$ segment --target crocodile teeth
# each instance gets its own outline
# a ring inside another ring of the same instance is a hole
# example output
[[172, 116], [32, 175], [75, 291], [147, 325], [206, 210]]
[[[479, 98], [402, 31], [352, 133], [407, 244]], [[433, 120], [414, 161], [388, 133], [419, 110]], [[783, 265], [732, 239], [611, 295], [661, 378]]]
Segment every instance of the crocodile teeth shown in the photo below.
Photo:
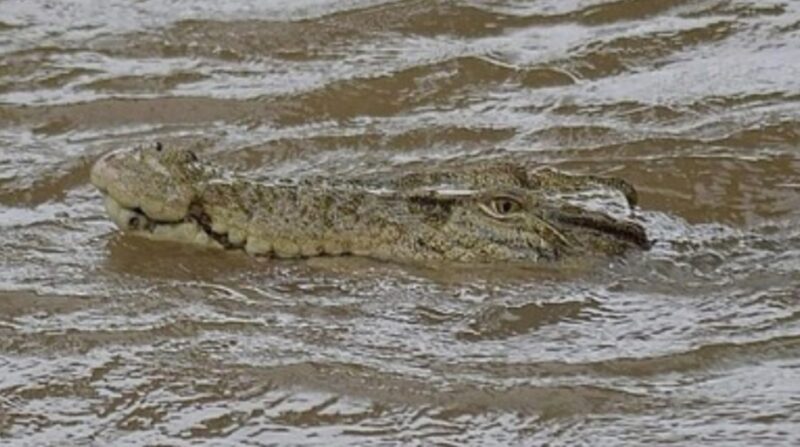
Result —
[[155, 240], [185, 242], [213, 248], [224, 248], [225, 244], [220, 240], [220, 235], [207, 232], [205, 227], [196, 219], [191, 217], [178, 222], [156, 221], [151, 219], [142, 211], [124, 207], [108, 195], [104, 195], [104, 202], [106, 210], [113, 221], [123, 231], [140, 235]]

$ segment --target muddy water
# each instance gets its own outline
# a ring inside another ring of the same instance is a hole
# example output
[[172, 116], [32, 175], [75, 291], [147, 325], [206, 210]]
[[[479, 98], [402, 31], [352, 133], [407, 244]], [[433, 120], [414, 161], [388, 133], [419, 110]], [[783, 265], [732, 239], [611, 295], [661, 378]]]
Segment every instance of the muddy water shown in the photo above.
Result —
[[[3, 0], [0, 9], [0, 443], [12, 445], [632, 445], [797, 445], [800, 437], [800, 2], [763, 0], [650, 0], [300, 1], [167, 2]], [[656, 244], [651, 251], [584, 271], [422, 268], [350, 258], [303, 261], [274, 261], [139, 240], [115, 232], [87, 178], [89, 165], [108, 149], [155, 140], [197, 142], [204, 157], [254, 175], [348, 175], [434, 164], [452, 167], [467, 161], [503, 159], [623, 176], [640, 187], [643, 220]]]

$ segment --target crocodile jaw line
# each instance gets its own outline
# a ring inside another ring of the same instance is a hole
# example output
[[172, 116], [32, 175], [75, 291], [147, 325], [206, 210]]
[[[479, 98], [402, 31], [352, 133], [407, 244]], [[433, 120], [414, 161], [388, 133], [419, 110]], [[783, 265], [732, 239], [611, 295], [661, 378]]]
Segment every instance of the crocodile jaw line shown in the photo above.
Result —
[[104, 194], [104, 203], [107, 213], [118, 227], [124, 231], [148, 238], [153, 240], [183, 242], [213, 248], [224, 248], [222, 244], [218, 241], [216, 235], [212, 233], [191, 216], [187, 215], [184, 219], [177, 221], [158, 221], [152, 219], [139, 209], [133, 209], [125, 207], [118, 202], [109, 194]]

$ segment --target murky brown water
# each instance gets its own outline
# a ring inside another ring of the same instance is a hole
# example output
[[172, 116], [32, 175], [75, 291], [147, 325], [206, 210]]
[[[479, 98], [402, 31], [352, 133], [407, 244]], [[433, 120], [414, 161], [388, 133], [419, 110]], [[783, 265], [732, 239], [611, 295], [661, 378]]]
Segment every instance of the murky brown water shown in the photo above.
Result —
[[[800, 438], [800, 4], [795, 0], [513, 0], [437, 1], [301, 0], [211, 2], [2, 0], [0, 12], [0, 443], [12, 445], [644, 445], [798, 445]], [[202, 141], [205, 156], [256, 175], [351, 175], [421, 162], [451, 164], [486, 158], [539, 161], [575, 171], [621, 175], [639, 186], [648, 231], [658, 242], [652, 251], [585, 273], [429, 270], [351, 258], [280, 262], [149, 242], [119, 235], [104, 215], [98, 193], [88, 184], [88, 167], [105, 150], [156, 139]]]

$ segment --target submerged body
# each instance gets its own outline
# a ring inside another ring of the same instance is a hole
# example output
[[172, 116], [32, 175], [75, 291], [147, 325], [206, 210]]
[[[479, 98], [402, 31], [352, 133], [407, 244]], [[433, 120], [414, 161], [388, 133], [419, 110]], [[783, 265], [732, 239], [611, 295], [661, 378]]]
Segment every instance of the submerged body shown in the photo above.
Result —
[[[214, 169], [198, 160], [190, 150], [157, 146], [112, 152], [99, 160], [91, 171], [92, 182], [104, 194], [108, 213], [122, 230], [155, 239], [182, 241], [229, 249], [242, 249], [251, 254], [290, 257], [352, 254], [399, 261], [514, 262], [538, 262], [558, 260], [566, 256], [615, 255], [632, 248], [645, 248], [649, 245], [642, 226], [569, 204], [555, 197], [552, 191], [576, 189], [598, 184], [620, 189], [630, 202], [635, 202], [635, 190], [623, 181], [596, 177], [571, 176], [548, 170], [533, 175], [509, 165], [496, 165], [459, 172], [429, 172], [400, 176], [379, 189], [369, 188], [369, 181], [331, 183], [275, 184], [254, 183]], [[435, 188], [444, 181], [462, 189]]]

